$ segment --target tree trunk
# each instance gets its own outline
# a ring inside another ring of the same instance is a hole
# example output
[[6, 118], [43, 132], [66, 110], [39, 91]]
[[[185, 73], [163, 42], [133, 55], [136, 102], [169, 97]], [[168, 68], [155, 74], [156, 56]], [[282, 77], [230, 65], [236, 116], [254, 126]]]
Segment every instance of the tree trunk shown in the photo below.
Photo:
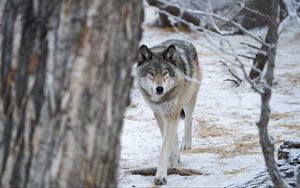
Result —
[[258, 123], [257, 123], [259, 131], [259, 138], [264, 157], [268, 172], [273, 183], [275, 188], [285, 188], [290, 187], [286, 182], [281, 176], [277, 167], [277, 164], [274, 157], [274, 143], [272, 139], [268, 133], [268, 127], [270, 116], [270, 109], [271, 89], [273, 82], [275, 64], [276, 50], [277, 43], [278, 37], [278, 17], [279, 19], [278, 10], [279, 4], [278, 0], [273, 0], [271, 5], [272, 9], [269, 28], [268, 33], [269, 39], [268, 43], [269, 45], [267, 51], [268, 53], [266, 61], [267, 63], [267, 67], [266, 74], [264, 78], [267, 85], [264, 86], [262, 95], [261, 96], [261, 106], [260, 119]]
[[[261, 73], [262, 73], [268, 58], [268, 47], [264, 45], [262, 45], [259, 51], [256, 55], [253, 62], [252, 67], [249, 74], [249, 78], [258, 82], [261, 77]], [[272, 30], [275, 28], [269, 27], [264, 41], [267, 43], [272, 43], [272, 40], [274, 40], [272, 36], [274, 31]], [[283, 2], [280, 0], [279, 3], [280, 8], [279, 17], [279, 22], [280, 22], [284, 19], [286, 12]], [[279, 23], [278, 24], [279, 26]]]
[[1, 13], [2, 17], [0, 28], [1, 49], [0, 122], [0, 173], [1, 187], [116, 187], [117, 170], [119, 161], [120, 143], [120, 133], [122, 125], [124, 111], [129, 101], [129, 92], [132, 82], [130, 74], [132, 65], [135, 59], [141, 34], [141, 23], [143, 19], [142, 1], [94, 0], [38, 0], [7, 0]]

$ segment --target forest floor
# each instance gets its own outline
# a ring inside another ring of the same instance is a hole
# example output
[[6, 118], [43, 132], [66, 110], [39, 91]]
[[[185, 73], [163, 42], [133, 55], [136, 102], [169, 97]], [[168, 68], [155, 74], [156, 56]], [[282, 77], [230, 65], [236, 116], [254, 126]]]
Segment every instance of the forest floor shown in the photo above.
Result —
[[[181, 152], [181, 167], [190, 168], [202, 171], [206, 175], [190, 176], [169, 175], [167, 184], [162, 187], [221, 187], [242, 184], [265, 170], [264, 161], [258, 139], [258, 130], [256, 126], [260, 112], [260, 97], [245, 80], [239, 67], [229, 61], [231, 57], [227, 55], [220, 55], [219, 50], [214, 50], [213, 43], [225, 50], [229, 50], [230, 46], [226, 45], [226, 41], [229, 41], [238, 54], [248, 54], [251, 49], [240, 43], [243, 42], [259, 46], [254, 40], [244, 35], [227, 36], [222, 38], [200, 32], [179, 33], [170, 28], [159, 28], [151, 26], [150, 22], [156, 12], [147, 7], [143, 37], [141, 43], [150, 47], [168, 39], [180, 39], [192, 41], [197, 48], [203, 76], [202, 82], [193, 116], [193, 141], [192, 150], [185, 152]], [[289, 27], [281, 33], [277, 49], [276, 65], [271, 105], [271, 118], [269, 126], [269, 133], [274, 139], [276, 150], [285, 139], [300, 138], [300, 65], [299, 61], [300, 47], [300, 27]], [[127, 172], [129, 170], [157, 166], [162, 140], [152, 112], [143, 99], [135, 83], [131, 92], [131, 102], [125, 114], [124, 124], [121, 142], [122, 147], [121, 156], [119, 182], [119, 187], [153, 187], [154, 176], [147, 176], [133, 175]], [[241, 85], [237, 86], [232, 82], [225, 80], [233, 78], [225, 67], [219, 61], [225, 61], [228, 65], [243, 81]], [[258, 29], [250, 31], [255, 35], [264, 37], [267, 29]], [[251, 67], [251, 60], [242, 59], [248, 73]], [[178, 129], [180, 143], [183, 133], [183, 122], [181, 122]]]

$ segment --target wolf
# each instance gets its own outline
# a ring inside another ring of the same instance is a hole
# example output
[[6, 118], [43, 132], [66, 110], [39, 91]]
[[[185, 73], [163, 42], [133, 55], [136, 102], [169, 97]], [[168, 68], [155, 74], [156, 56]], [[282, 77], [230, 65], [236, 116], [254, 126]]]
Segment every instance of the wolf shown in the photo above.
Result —
[[178, 141], [177, 129], [180, 117], [184, 118], [184, 134], [182, 144], [180, 149], [182, 151], [191, 149], [192, 141], [191, 137], [192, 131], [192, 114], [194, 110], [201, 79], [201, 72], [198, 60], [197, 52], [194, 46], [191, 42], [180, 40], [168, 40], [160, 44], [149, 49], [146, 45], [140, 46], [137, 59], [137, 65], [136, 69], [137, 75], [137, 83], [143, 97], [148, 105], [154, 113], [154, 116], [159, 127], [163, 142], [159, 158], [159, 163], [154, 181], [156, 185], [166, 184], [167, 170], [168, 167], [174, 167], [178, 166], [180, 157]]

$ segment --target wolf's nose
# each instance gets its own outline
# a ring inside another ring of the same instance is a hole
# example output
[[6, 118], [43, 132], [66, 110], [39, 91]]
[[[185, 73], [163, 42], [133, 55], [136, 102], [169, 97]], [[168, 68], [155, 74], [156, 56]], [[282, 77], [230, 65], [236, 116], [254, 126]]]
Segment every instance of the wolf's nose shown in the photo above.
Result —
[[157, 94], [161, 95], [163, 92], [164, 88], [162, 86], [158, 86], [157, 88], [156, 86], [156, 90]]

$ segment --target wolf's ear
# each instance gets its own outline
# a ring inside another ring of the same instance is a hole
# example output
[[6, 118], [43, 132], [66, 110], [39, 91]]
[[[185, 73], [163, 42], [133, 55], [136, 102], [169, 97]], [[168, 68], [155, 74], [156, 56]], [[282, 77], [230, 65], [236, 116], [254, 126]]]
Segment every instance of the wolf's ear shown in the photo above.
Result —
[[165, 60], [172, 62], [176, 62], [177, 58], [176, 52], [176, 48], [175, 45], [171, 44], [164, 52], [163, 56]]
[[143, 62], [148, 61], [152, 59], [152, 53], [148, 48], [146, 45], [142, 45], [139, 49], [138, 57], [137, 62], [138, 62], [138, 66], [142, 64]]

